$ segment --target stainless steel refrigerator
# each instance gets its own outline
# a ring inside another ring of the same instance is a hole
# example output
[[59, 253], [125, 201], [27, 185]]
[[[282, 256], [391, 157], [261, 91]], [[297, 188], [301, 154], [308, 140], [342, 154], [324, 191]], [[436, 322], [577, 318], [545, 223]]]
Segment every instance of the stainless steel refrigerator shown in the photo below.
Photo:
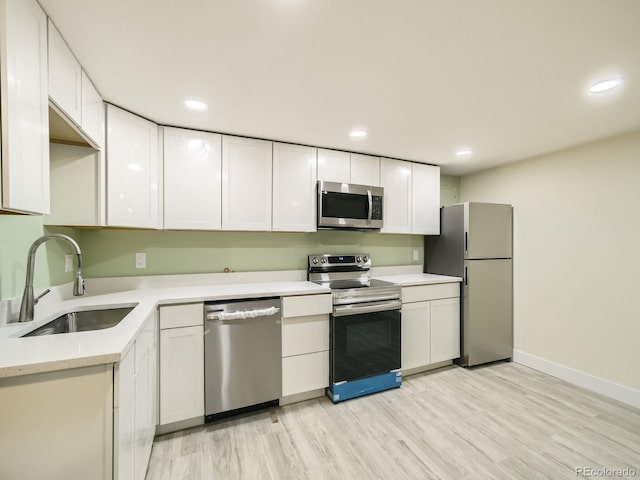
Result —
[[425, 272], [430, 273], [457, 276], [464, 278], [461, 287], [461, 357], [457, 362], [464, 366], [472, 366], [499, 360], [512, 358], [513, 348], [512, 224], [513, 210], [511, 205], [468, 202], [441, 208], [441, 236], [425, 236]]

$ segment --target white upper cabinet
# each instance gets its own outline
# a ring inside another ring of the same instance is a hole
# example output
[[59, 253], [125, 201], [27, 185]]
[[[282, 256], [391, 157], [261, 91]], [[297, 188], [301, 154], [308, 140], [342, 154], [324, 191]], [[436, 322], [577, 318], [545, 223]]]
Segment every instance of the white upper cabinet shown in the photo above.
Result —
[[411, 176], [412, 184], [412, 227], [411, 232], [415, 234], [428, 235], [440, 235], [440, 168], [435, 166], [413, 163]]
[[82, 68], [58, 31], [53, 23], [49, 19], [48, 26], [49, 80], [49, 98], [61, 109], [78, 125], [82, 125]]
[[317, 176], [318, 180], [342, 183], [350, 183], [351, 174], [350, 171], [350, 156], [349, 152], [338, 151], [322, 149], [318, 149], [318, 159]]
[[80, 127], [82, 137], [87, 139], [94, 147], [100, 148], [104, 147], [104, 105], [100, 95], [88, 77], [53, 23], [49, 20], [48, 24], [49, 82], [49, 97], [57, 109], [65, 114], [69, 122], [75, 128]]
[[223, 136], [222, 173], [222, 228], [226, 230], [248, 230], [267, 231], [271, 230], [272, 196], [272, 142], [231, 136]]
[[411, 233], [412, 205], [412, 168], [410, 162], [385, 158], [381, 158], [380, 164], [381, 178], [381, 185], [384, 189], [383, 220], [384, 226], [380, 231], [384, 233]]
[[380, 158], [378, 157], [360, 154], [352, 153], [350, 155], [350, 183], [357, 184], [375, 186], [380, 186]]
[[159, 155], [158, 128], [156, 124], [118, 108], [108, 105], [107, 110], [107, 225], [112, 226], [147, 228], [162, 228], [160, 209], [162, 170], [161, 160]]
[[84, 71], [82, 73], [82, 86], [81, 90], [82, 104], [82, 128], [86, 133], [94, 142], [97, 147], [104, 147], [105, 128], [104, 121], [104, 104], [100, 95]]
[[342, 183], [347, 183], [376, 186], [380, 186], [380, 158], [367, 155], [324, 149], [318, 149], [318, 180]]
[[47, 43], [47, 20], [46, 15], [35, 0], [4, 0], [0, 4], [0, 90], [2, 133], [2, 209], [33, 213], [49, 213], [49, 153]]
[[221, 200], [222, 178], [221, 174], [222, 136], [216, 134], [164, 127], [163, 131], [164, 143], [164, 227], [168, 229], [217, 230], [221, 229]]
[[292, 231], [305, 232], [316, 231], [316, 206], [317, 202], [316, 179], [317, 149], [312, 147], [278, 143], [274, 143], [273, 148], [273, 216], [272, 231]]

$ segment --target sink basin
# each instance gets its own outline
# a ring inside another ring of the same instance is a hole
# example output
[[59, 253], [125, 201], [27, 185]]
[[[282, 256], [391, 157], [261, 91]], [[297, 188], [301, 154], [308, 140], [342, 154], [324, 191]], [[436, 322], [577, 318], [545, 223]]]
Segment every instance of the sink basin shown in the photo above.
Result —
[[130, 307], [70, 312], [60, 316], [40, 327], [29, 332], [21, 337], [48, 335], [76, 332], [90, 331], [110, 328], [115, 326], [128, 314], [132, 311], [135, 306]]

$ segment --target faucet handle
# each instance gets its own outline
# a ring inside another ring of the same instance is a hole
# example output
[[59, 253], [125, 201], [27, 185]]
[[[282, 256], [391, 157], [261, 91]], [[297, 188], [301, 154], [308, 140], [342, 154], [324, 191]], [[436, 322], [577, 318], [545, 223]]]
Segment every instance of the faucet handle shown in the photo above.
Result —
[[42, 297], [49, 293], [50, 293], [51, 290], [50, 289], [46, 289], [46, 290], [39, 295], [39, 296], [34, 299], [34, 305], [36, 305]]

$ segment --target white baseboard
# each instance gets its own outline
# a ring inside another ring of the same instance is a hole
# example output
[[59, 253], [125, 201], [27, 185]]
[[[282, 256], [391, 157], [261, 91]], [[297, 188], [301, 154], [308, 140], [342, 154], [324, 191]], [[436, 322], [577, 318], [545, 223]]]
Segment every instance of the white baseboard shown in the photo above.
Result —
[[584, 388], [640, 409], [640, 390], [625, 386], [581, 371], [519, 350], [514, 350], [512, 360], [515, 362], [561, 379]]

